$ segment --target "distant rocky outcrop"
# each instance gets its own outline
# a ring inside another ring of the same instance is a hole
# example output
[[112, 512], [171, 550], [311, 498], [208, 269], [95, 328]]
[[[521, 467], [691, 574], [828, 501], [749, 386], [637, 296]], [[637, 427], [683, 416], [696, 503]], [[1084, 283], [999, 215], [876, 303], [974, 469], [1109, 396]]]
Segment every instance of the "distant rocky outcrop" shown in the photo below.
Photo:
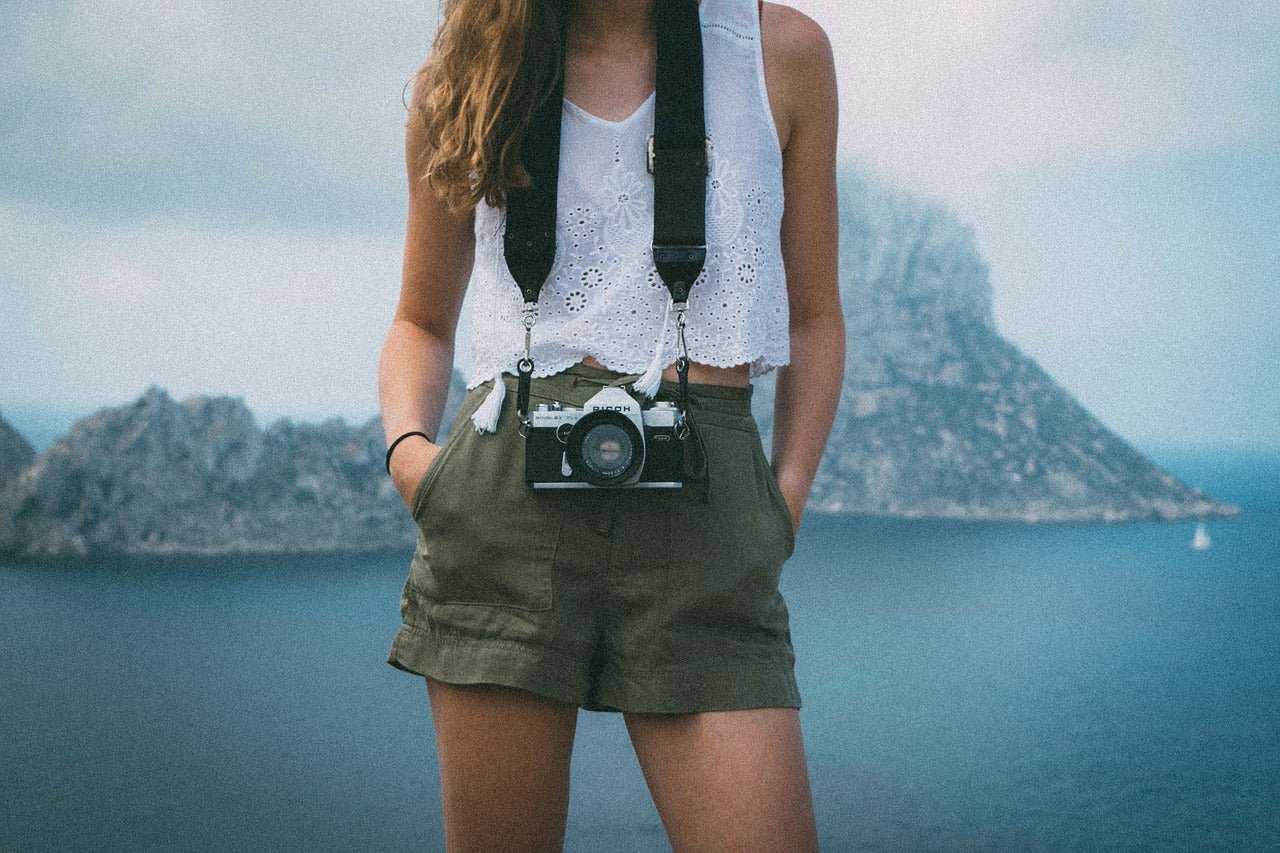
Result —
[[[353, 427], [337, 417], [312, 425], [281, 419], [262, 430], [241, 398], [194, 396], [178, 401], [153, 385], [134, 403], [89, 414], [24, 469], [0, 503], [0, 552], [27, 557], [77, 556], [100, 553], [163, 554], [292, 553], [377, 550], [411, 545], [415, 537], [404, 503], [384, 471], [385, 441], [379, 417]], [[445, 415], [451, 421], [461, 401], [461, 380], [456, 374]]]
[[[847, 331], [846, 378], [832, 434], [807, 506], [810, 511], [900, 516], [1038, 521], [1158, 519], [1165, 520], [1236, 514], [1240, 510], [1177, 480], [1094, 418], [1085, 407], [995, 329], [988, 269], [974, 247], [972, 229], [938, 206], [878, 187], [856, 174], [840, 176], [841, 236], [841, 291]], [[768, 449], [775, 373], [761, 381], [757, 412]]]
[[22, 473], [30, 467], [36, 458], [35, 450], [30, 444], [7, 420], [0, 416], [0, 551], [3, 551], [3, 543], [12, 541], [12, 514], [9, 510], [15, 503], [20, 490], [19, 481]]
[[16, 479], [22, 471], [32, 464], [36, 456], [35, 450], [25, 438], [0, 415], [0, 493]]
[[[974, 248], [972, 231], [944, 210], [845, 174], [840, 181], [842, 292], [848, 335], [846, 378], [833, 431], [807, 506], [808, 512], [1030, 521], [1172, 519], [1234, 514], [1239, 511], [1174, 478], [1107, 428], [995, 329], [987, 268]], [[0, 552], [34, 557], [114, 553], [289, 553], [374, 550], [411, 546], [417, 531], [383, 468], [385, 440], [379, 417], [354, 426], [336, 418], [312, 425], [281, 419], [261, 429], [241, 398], [194, 396], [178, 402], [153, 385], [135, 403], [90, 414], [38, 457], [23, 438], [0, 419]], [[758, 380], [754, 406], [769, 449], [775, 372]], [[455, 372], [441, 432], [450, 427], [466, 391], [462, 377]]]

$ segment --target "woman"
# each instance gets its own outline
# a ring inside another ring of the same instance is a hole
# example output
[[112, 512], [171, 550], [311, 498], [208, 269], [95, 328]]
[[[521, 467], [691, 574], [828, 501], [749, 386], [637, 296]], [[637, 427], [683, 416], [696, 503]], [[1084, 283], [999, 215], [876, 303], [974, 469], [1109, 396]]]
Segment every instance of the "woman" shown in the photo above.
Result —
[[[390, 474], [421, 531], [401, 603], [403, 621], [387, 662], [426, 679], [438, 747], [446, 841], [450, 850], [560, 850], [567, 818], [570, 758], [578, 709], [621, 712], [647, 783], [675, 850], [813, 850], [818, 846], [800, 729], [788, 612], [777, 587], [830, 429], [842, 383], [845, 342], [837, 285], [836, 88], [830, 43], [817, 23], [787, 6], [755, 0], [696, 0], [703, 39], [707, 130], [714, 147], [707, 181], [707, 265], [690, 292], [686, 332], [690, 409], [705, 455], [706, 482], [677, 488], [531, 489], [524, 479], [524, 444], [517, 425], [515, 363], [524, 350], [519, 293], [502, 256], [503, 191], [527, 177], [518, 164], [520, 134], [536, 104], [533, 84], [557, 67], [560, 15], [568, 15], [555, 266], [541, 293], [530, 342], [535, 366], [529, 406], [554, 400], [577, 407], [606, 385], [634, 382], [653, 364], [662, 367], [656, 397], [677, 400], [677, 337], [652, 260], [653, 186], [643, 155], [652, 123], [657, 58], [653, 0], [446, 0], [441, 30], [417, 77], [406, 138], [410, 193], [401, 299], [384, 348], [379, 378]], [[469, 389], [447, 438], [437, 436], [452, 372], [456, 323], [469, 281], [475, 293]], [[751, 413], [751, 379], [778, 367], [772, 468]]]

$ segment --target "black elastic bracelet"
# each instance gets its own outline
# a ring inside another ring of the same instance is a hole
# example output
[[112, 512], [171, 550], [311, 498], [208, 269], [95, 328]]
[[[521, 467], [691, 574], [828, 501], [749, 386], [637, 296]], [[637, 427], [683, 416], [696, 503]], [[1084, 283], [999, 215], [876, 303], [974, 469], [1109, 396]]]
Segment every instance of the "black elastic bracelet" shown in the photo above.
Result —
[[390, 460], [392, 452], [400, 441], [407, 437], [414, 435], [421, 435], [430, 442], [434, 443], [434, 440], [424, 432], [418, 431], [409, 431], [396, 438], [389, 447], [386, 454], [386, 466], [387, 474], [390, 475]]

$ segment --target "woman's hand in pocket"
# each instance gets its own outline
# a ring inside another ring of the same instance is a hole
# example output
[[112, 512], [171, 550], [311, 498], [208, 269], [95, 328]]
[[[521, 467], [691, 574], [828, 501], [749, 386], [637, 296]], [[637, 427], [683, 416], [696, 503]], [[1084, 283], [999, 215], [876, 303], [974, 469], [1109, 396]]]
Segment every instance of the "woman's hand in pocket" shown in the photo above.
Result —
[[442, 447], [420, 436], [414, 436], [401, 442], [392, 454], [391, 477], [405, 504], [412, 511], [412, 501], [419, 484]]

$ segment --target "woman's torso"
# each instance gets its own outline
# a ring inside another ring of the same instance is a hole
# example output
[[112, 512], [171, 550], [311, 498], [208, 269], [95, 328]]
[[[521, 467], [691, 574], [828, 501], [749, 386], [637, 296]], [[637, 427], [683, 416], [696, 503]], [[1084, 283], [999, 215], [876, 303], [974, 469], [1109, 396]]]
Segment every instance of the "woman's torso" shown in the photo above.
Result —
[[[661, 340], [665, 378], [674, 380], [677, 337], [674, 312], [666, 314], [668, 293], [652, 264], [652, 178], [644, 167], [645, 146], [653, 125], [653, 55], [634, 74], [606, 76], [569, 58], [562, 129], [556, 263], [540, 295], [538, 319], [531, 334], [535, 376], [551, 375], [578, 361], [630, 373], [644, 371]], [[707, 265], [690, 292], [686, 334], [692, 382], [740, 385], [789, 361], [786, 285], [780, 249], [782, 151], [786, 143], [785, 106], [770, 92], [782, 89], [771, 77], [763, 49], [757, 0], [700, 0], [709, 132], [713, 146], [707, 193]], [[481, 203], [476, 212], [475, 304], [469, 389], [503, 370], [511, 372], [524, 344], [519, 295], [503, 259], [504, 210]]]

